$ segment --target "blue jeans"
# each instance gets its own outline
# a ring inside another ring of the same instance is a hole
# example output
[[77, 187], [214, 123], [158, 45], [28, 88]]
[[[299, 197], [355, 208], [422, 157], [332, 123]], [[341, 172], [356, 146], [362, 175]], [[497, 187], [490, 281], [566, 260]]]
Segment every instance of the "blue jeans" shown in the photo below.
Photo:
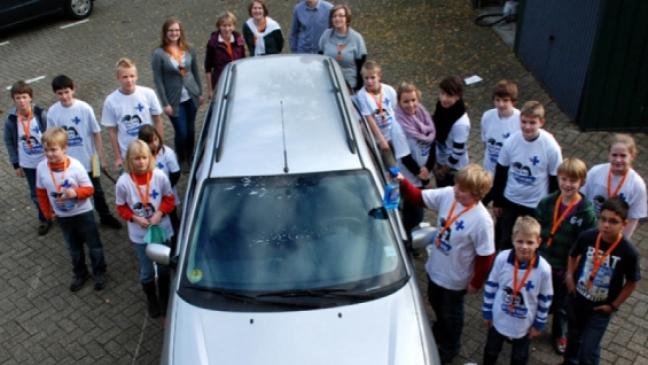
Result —
[[461, 336], [463, 327], [464, 315], [464, 297], [467, 290], [461, 290], [457, 291], [444, 288], [434, 283], [428, 277], [428, 299], [436, 315], [436, 320], [432, 328], [433, 334], [438, 345], [440, 357], [442, 363], [450, 363], [459, 352], [461, 344]]
[[[487, 340], [484, 351], [483, 365], [496, 365], [498, 356], [502, 349], [503, 342], [508, 339], [497, 331], [494, 326], [491, 326], [488, 332]], [[511, 339], [512, 344], [511, 357], [510, 365], [524, 365], [528, 363], [530, 341], [527, 335], [519, 339]]]
[[174, 140], [175, 146], [175, 151], [177, 155], [179, 163], [186, 161], [191, 161], [194, 149], [195, 129], [195, 121], [197, 109], [192, 99], [187, 100], [187, 101], [180, 103], [179, 108], [175, 117], [170, 117], [170, 120], [174, 128], [175, 134]]
[[70, 217], [56, 217], [60, 227], [70, 255], [73, 267], [73, 272], [75, 277], [85, 277], [88, 273], [85, 261], [84, 242], [88, 247], [88, 251], [92, 267], [92, 271], [93, 275], [102, 274], [106, 272], [106, 265], [104, 257], [102, 244], [99, 235], [93, 212], [89, 211], [78, 215]]
[[595, 304], [583, 298], [570, 296], [568, 299], [568, 342], [565, 354], [565, 364], [582, 365], [598, 365], [600, 358], [600, 344], [612, 316], [601, 312], [594, 311], [594, 307], [601, 304]]
[[[134, 243], [136, 254], [138, 259], [139, 267], [139, 277], [140, 283], [144, 284], [149, 283], [155, 280], [155, 272], [154, 263], [146, 254], [146, 248], [147, 244], [143, 243]], [[159, 276], [168, 275], [168, 267], [164, 265], [157, 265], [158, 273]]]
[[23, 171], [27, 180], [30, 192], [30, 197], [36, 207], [37, 212], [39, 221], [43, 223], [47, 222], [47, 219], [43, 215], [40, 209], [36, 193], [36, 169], [26, 168], [22, 168]]

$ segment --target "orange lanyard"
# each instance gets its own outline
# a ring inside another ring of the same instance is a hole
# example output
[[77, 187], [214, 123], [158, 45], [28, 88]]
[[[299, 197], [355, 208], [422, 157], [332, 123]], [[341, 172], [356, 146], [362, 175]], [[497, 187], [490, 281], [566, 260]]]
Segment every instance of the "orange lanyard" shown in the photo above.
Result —
[[471, 205], [464, 208], [459, 214], [455, 216], [454, 213], [457, 201], [453, 200], [452, 204], [447, 217], [446, 222], [444, 226], [438, 233], [435, 241], [436, 247], [440, 247], [441, 242], [441, 238], [443, 235], [456, 220], [464, 214], [473, 208], [476, 204]]
[[557, 231], [566, 218], [569, 216], [576, 206], [581, 200], [581, 196], [577, 195], [575, 199], [567, 205], [567, 206], [560, 216], [558, 216], [560, 210], [560, 206], [562, 199], [562, 193], [556, 201], [554, 210], [553, 215], [553, 220], [548, 240], [547, 241], [547, 247], [551, 247], [554, 236]]
[[518, 282], [518, 278], [519, 264], [517, 257], [515, 257], [514, 261], [513, 284], [511, 298], [511, 302], [510, 306], [512, 311], [515, 301], [515, 299], [520, 291], [525, 285], [529, 277], [533, 270], [537, 256], [533, 255], [535, 256], [530, 260], [529, 265], [526, 270], [520, 282]]
[[20, 124], [21, 124], [23, 130], [25, 141], [28, 147], [31, 148], [30, 133], [30, 124], [33, 117], [32, 112], [30, 109], [26, 117], [24, 117], [20, 114], [17, 111], [17, 116]]
[[611, 253], [620, 243], [624, 235], [619, 234], [617, 238], [614, 242], [606, 251], [602, 257], [599, 257], [599, 250], [601, 238], [601, 233], [599, 232], [596, 239], [595, 248], [592, 259], [593, 266], [587, 283], [587, 287], [591, 289], [593, 282], [600, 267], [605, 260]]
[[385, 119], [384, 110], [382, 106], [383, 102], [382, 86], [379, 93], [377, 98], [373, 92], [368, 92], [368, 93], [373, 99], [377, 107], [377, 109], [380, 115], [383, 120]]
[[611, 189], [613, 175], [610, 166], [610, 169], [608, 173], [607, 186], [607, 190], [608, 198], [612, 198], [617, 196], [622, 188], [624, 184], [629, 173], [629, 170], [624, 174], [616, 188], [615, 188], [613, 193]]
[[184, 76], [186, 72], [186, 70], [184, 66], [182, 61], [183, 55], [184, 54], [182, 50], [178, 48], [167, 47], [165, 50], [173, 59], [175, 59], [178, 64], [178, 69], [180, 73]]
[[135, 189], [140, 199], [140, 201], [143, 205], [145, 209], [148, 206], [149, 200], [150, 185], [152, 173], [147, 171], [146, 176], [145, 193], [143, 196], [140, 189], [140, 187], [134, 174], [131, 173], [131, 178], [134, 184], [136, 189]]
[[69, 159], [66, 158], [60, 180], [62, 182], [61, 184], [57, 184], [57, 182], [54, 176], [54, 174], [51, 168], [49, 168], [49, 163], [48, 165], [50, 176], [54, 185], [56, 193], [60, 193], [61, 191], [61, 187], [62, 185], [65, 181], [65, 175], [66, 171], [69, 166], [70, 162]]

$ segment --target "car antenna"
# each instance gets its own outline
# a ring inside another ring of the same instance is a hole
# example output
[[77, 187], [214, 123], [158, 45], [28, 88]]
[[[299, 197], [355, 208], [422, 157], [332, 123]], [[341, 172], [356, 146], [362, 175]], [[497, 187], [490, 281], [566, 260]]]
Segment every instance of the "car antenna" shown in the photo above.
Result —
[[282, 132], [283, 149], [284, 163], [284, 172], [288, 174], [289, 170], [287, 158], [287, 153], [285, 135], [285, 128], [284, 115], [283, 100], [280, 100], [281, 112]]

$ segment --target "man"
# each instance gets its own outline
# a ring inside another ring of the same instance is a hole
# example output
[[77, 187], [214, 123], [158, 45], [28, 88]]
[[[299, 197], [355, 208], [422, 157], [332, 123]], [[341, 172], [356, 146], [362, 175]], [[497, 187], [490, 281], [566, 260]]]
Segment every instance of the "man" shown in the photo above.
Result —
[[319, 49], [319, 40], [322, 34], [329, 26], [329, 13], [333, 6], [330, 2], [322, 0], [302, 0], [294, 7], [292, 23], [290, 34], [290, 48], [292, 53], [306, 53], [317, 54]]

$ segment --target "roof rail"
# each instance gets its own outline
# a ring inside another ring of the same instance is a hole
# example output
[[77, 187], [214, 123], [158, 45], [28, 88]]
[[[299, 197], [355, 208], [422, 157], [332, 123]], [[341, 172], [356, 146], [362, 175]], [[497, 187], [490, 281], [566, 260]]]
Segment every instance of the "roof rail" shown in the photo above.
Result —
[[324, 61], [327, 67], [328, 73], [334, 87], [336, 95], [336, 103], [340, 112], [343, 117], [343, 126], [344, 128], [348, 146], [351, 153], [356, 154], [356, 141], [353, 135], [352, 129], [350, 124], [351, 120], [345, 100], [343, 96], [342, 89], [340, 82], [335, 71], [332, 63], [330, 58], [326, 58]]
[[225, 118], [229, 105], [229, 99], [231, 91], [232, 81], [236, 68], [236, 64], [229, 64], [229, 72], [226, 73], [225, 85], [223, 90], [223, 95], [220, 102], [216, 117], [216, 121], [215, 150], [215, 157], [214, 155], [215, 162], [219, 162], [220, 160], [222, 149], [225, 124]]

